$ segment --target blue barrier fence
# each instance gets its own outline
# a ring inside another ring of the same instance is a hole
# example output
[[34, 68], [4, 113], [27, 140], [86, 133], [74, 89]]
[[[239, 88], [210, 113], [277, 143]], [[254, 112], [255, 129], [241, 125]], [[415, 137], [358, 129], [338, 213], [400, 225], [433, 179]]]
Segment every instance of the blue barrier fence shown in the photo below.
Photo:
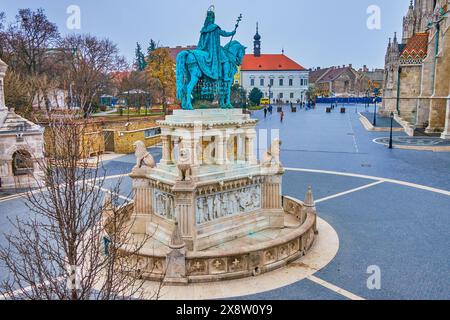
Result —
[[[345, 98], [339, 97], [337, 98], [318, 98], [316, 99], [316, 103], [330, 104], [336, 103], [343, 104], [364, 104], [368, 103], [370, 104], [374, 103], [374, 98], [361, 97], [357, 97]], [[377, 103], [381, 103], [383, 98], [379, 97], [376, 99]]]

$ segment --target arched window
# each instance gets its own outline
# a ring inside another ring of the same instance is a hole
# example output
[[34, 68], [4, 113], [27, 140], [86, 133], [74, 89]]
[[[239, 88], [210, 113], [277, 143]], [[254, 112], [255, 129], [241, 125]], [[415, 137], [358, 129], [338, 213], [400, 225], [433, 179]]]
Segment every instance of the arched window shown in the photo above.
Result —
[[31, 155], [27, 151], [23, 150], [22, 150], [15, 152], [13, 155], [13, 164], [12, 162], [14, 176], [26, 175], [30, 174], [34, 171], [33, 167], [33, 163]]

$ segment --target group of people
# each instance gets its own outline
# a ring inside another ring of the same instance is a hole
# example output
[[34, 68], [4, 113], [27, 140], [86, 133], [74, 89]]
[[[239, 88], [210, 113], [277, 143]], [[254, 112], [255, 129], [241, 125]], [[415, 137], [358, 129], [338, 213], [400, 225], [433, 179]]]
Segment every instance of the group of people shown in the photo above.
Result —
[[[302, 109], [308, 110], [315, 109], [315, 102], [311, 101], [306, 102], [299, 102], [299, 108]], [[264, 108], [263, 110], [264, 114], [264, 118], [267, 118], [268, 114], [272, 115], [273, 113], [273, 106], [271, 105], [269, 106]], [[283, 123], [285, 115], [282, 105], [278, 107], [278, 111], [280, 118], [280, 122]], [[295, 106], [291, 101], [290, 105], [291, 109], [291, 112], [297, 112], [297, 106]]]

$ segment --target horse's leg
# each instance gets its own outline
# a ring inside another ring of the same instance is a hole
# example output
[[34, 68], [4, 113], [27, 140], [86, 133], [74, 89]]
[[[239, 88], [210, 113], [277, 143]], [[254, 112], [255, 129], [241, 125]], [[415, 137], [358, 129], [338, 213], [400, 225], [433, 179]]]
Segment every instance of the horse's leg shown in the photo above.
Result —
[[226, 100], [226, 104], [229, 109], [233, 109], [234, 107], [231, 103], [231, 95], [232, 81], [228, 81], [227, 84], [227, 91]]
[[199, 71], [197, 66], [191, 66], [189, 69], [191, 77], [190, 76], [190, 81], [187, 85], [186, 92], [186, 110], [193, 110], [194, 108], [193, 109], [191, 98], [193, 90], [198, 82], [201, 76], [201, 72], [199, 75]]

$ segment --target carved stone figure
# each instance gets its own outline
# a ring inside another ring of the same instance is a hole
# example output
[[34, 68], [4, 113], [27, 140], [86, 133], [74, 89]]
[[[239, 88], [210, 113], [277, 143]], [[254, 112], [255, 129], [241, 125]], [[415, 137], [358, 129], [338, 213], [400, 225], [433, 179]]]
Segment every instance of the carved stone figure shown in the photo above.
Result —
[[213, 215], [214, 219], [220, 218], [221, 216], [221, 202], [220, 195], [216, 195], [214, 198], [214, 211]]
[[180, 157], [177, 165], [178, 171], [178, 177], [179, 181], [190, 181], [191, 179], [192, 172], [190, 160], [189, 155], [189, 150], [187, 149], [181, 149], [180, 152]]
[[248, 212], [252, 212], [261, 208], [261, 186], [254, 186], [232, 191], [231, 191], [220, 194], [197, 198], [197, 210], [196, 214], [197, 218], [197, 223], [201, 224], [207, 222], [224, 217]]
[[136, 164], [135, 168], [139, 169], [144, 167], [149, 168], [154, 168], [156, 167], [156, 163], [154, 159], [150, 153], [147, 150], [144, 143], [141, 141], [136, 141], [133, 145], [135, 149]]
[[201, 224], [205, 222], [205, 211], [204, 198], [199, 198], [197, 201], [197, 224]]
[[168, 219], [173, 219], [174, 217], [174, 199], [172, 195], [162, 192], [158, 190], [155, 190], [154, 199], [155, 207], [154, 205], [154, 210], [155, 214]]

